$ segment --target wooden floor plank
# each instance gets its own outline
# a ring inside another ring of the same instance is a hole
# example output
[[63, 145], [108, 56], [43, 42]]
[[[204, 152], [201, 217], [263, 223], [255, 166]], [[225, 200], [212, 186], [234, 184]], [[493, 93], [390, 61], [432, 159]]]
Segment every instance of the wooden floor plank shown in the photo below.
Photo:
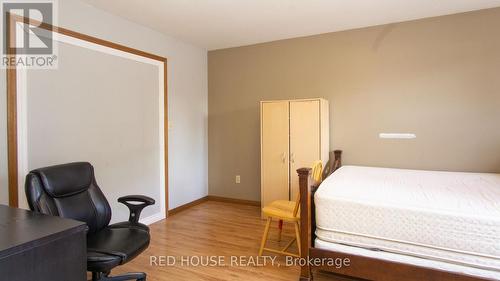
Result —
[[[261, 236], [266, 222], [260, 218], [260, 207], [222, 202], [207, 201], [178, 213], [165, 220], [150, 225], [152, 238], [151, 244], [147, 250], [131, 262], [115, 269], [111, 275], [127, 272], [142, 271], [148, 273], [148, 281], [164, 281], [171, 280], [182, 281], [203, 280], [210, 281], [241, 280], [250, 281], [273, 280], [282, 281], [298, 280], [299, 272], [299, 266], [285, 266], [285, 258], [281, 256], [276, 257], [276, 261], [282, 265], [250, 266], [230, 266], [230, 256], [257, 257]], [[224, 256], [227, 266], [189, 266], [180, 264], [180, 257]], [[150, 256], [172, 256], [177, 258], [176, 266], [160, 266], [150, 265]], [[277, 247], [283, 247], [294, 235], [293, 226], [285, 224], [282, 242], [272, 241], [266, 246]], [[349, 280], [327, 273], [315, 272], [315, 280]], [[270, 234], [270, 240], [277, 240], [277, 222], [274, 222]], [[290, 251], [296, 251], [296, 245], [290, 247]], [[264, 253], [273, 257], [273, 253]]]

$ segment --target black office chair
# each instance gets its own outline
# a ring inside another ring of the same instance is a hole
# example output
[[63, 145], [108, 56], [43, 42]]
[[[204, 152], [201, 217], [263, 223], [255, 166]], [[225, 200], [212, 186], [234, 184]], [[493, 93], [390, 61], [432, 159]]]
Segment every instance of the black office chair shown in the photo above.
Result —
[[131, 260], [147, 248], [150, 241], [149, 229], [146, 225], [139, 223], [139, 217], [143, 208], [155, 203], [154, 199], [144, 196], [134, 195], [121, 197], [117, 200], [126, 205], [130, 210], [129, 221], [109, 225], [111, 217], [111, 207], [96, 183], [93, 167], [90, 163], [78, 162], [36, 169], [30, 172], [26, 178], [25, 189], [29, 205], [31, 210], [45, 214], [78, 220], [87, 223], [88, 227], [87, 240], [87, 270], [92, 272], [92, 281], [98, 281], [146, 280], [146, 273], [131, 273], [110, 277], [109, 272], [115, 267]]

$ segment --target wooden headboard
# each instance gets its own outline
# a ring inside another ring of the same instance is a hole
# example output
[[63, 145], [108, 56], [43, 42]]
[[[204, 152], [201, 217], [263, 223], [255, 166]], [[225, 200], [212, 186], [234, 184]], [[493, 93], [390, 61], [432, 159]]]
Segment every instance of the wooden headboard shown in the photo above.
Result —
[[342, 154], [342, 150], [336, 150], [331, 152], [330, 151], [329, 160], [325, 166], [322, 175], [322, 180], [324, 180], [325, 179], [339, 168], [340, 168], [342, 163], [341, 158]]

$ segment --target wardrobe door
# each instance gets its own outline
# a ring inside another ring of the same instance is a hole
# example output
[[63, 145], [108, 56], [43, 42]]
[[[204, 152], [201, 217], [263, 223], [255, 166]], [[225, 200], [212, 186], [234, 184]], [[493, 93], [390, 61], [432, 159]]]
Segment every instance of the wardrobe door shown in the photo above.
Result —
[[296, 170], [303, 167], [311, 167], [314, 162], [321, 159], [320, 150], [320, 100], [305, 100], [303, 101], [290, 101], [290, 171], [291, 175], [290, 180], [291, 184], [290, 193], [290, 200], [295, 200], [299, 190], [299, 185], [298, 176]]
[[288, 162], [289, 142], [289, 105], [288, 101], [279, 101], [277, 102], [262, 102], [261, 105], [261, 203], [263, 207], [275, 200], [287, 200], [289, 193], [289, 166]]

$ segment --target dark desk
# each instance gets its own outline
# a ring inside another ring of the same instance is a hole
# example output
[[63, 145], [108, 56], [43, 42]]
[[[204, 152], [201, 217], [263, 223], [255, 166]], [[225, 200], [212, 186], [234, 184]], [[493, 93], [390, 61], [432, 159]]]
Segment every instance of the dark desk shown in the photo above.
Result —
[[25, 210], [8, 207], [0, 204], [0, 280], [17, 281], [86, 281], [86, 225], [81, 222], [49, 216]]

